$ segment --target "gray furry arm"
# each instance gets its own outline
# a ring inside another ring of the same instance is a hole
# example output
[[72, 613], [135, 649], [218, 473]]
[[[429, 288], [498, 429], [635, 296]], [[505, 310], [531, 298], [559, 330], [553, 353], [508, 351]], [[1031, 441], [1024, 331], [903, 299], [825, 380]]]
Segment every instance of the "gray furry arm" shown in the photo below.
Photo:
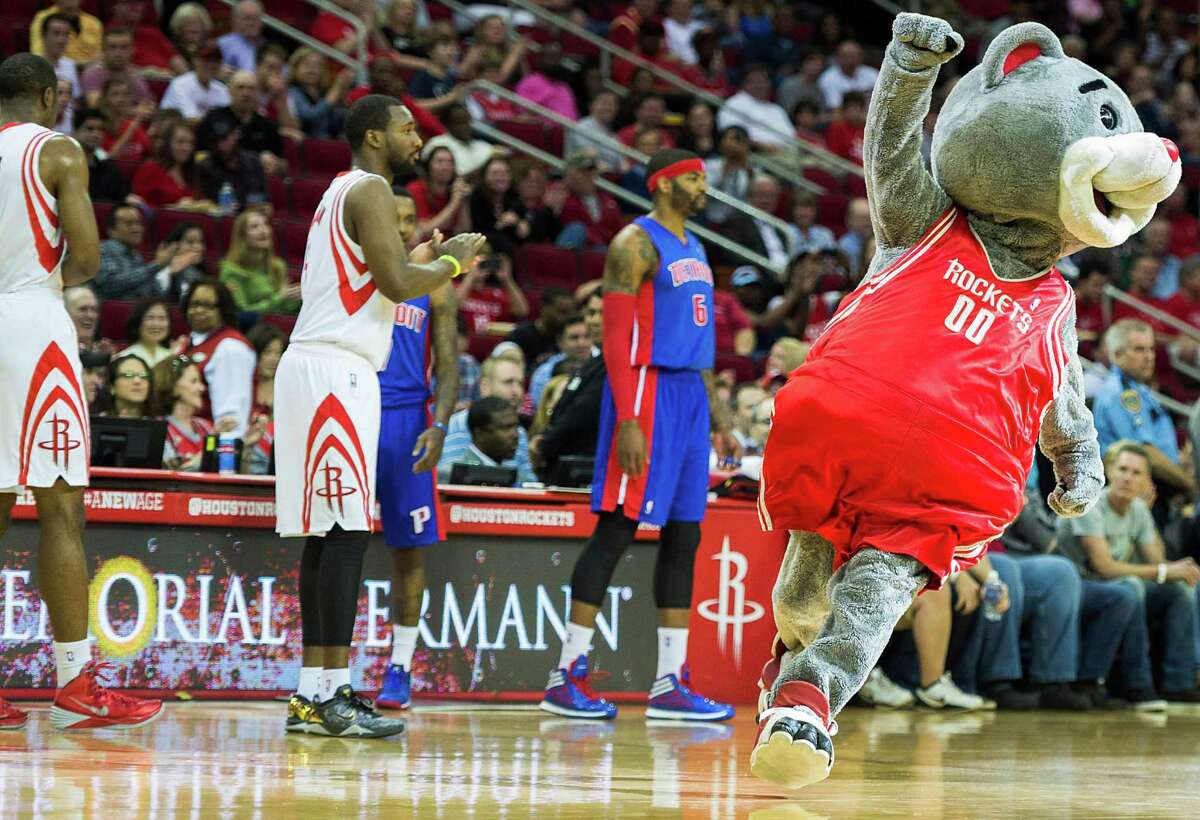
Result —
[[943, 52], [945, 38], [954, 32], [944, 21], [920, 15], [901, 14], [893, 24], [894, 37], [887, 49], [870, 103], [864, 138], [864, 169], [873, 226], [878, 242], [885, 246], [908, 246], [915, 242], [950, 204], [950, 200], [926, 169], [920, 152], [924, 119], [930, 108], [932, 94], [941, 63], [957, 52]]
[[1060, 515], [1070, 517], [1081, 515], [1098, 499], [1105, 480], [1097, 435], [1092, 415], [1085, 403], [1082, 367], [1078, 355], [1074, 307], [1062, 329], [1062, 339], [1068, 358], [1066, 380], [1043, 419], [1039, 442], [1042, 451], [1053, 464], [1057, 485], [1048, 500], [1050, 507]]

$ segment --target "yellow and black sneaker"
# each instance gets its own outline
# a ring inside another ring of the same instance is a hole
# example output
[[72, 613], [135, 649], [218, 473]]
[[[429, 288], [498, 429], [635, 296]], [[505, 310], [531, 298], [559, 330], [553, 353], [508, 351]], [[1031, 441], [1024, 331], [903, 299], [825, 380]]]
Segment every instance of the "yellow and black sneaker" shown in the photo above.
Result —
[[293, 694], [289, 700], [287, 718], [285, 729], [288, 732], [307, 733], [325, 735], [329, 734], [324, 728], [316, 707], [316, 703], [298, 694]]

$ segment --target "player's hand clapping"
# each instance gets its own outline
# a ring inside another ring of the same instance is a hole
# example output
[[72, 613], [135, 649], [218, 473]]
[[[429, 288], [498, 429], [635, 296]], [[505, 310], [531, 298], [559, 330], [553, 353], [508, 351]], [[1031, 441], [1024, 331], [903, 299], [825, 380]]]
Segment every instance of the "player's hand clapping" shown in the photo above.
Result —
[[430, 238], [425, 242], [418, 245], [409, 252], [409, 261], [418, 264], [425, 264], [434, 261], [441, 253], [440, 248], [443, 238], [442, 232], [435, 228]]
[[468, 270], [473, 264], [475, 258], [479, 253], [486, 241], [486, 237], [482, 233], [461, 233], [441, 243], [437, 250], [439, 256], [450, 255], [458, 261], [462, 271]]

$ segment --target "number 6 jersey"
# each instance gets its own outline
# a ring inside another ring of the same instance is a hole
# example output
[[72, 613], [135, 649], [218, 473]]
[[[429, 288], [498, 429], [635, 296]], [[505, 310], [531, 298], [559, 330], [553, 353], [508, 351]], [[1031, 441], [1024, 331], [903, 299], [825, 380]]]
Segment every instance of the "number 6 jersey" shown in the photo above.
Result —
[[1024, 280], [1003, 280], [995, 276], [986, 252], [964, 214], [952, 206], [912, 248], [891, 265], [874, 273], [846, 298], [813, 347], [807, 361], [824, 369], [844, 362], [872, 380], [929, 405], [990, 440], [1020, 462], [1030, 463], [1043, 415], [1066, 379], [1068, 356], [1062, 345], [1063, 325], [1072, 313], [1073, 291], [1055, 268]]

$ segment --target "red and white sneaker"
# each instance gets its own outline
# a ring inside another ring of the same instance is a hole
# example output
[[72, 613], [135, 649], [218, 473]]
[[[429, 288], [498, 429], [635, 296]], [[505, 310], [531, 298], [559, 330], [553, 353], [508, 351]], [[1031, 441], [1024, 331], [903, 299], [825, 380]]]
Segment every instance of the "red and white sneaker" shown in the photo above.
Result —
[[830, 719], [828, 703], [823, 693], [810, 683], [799, 681], [783, 683], [772, 706], [759, 715], [758, 737], [751, 755], [751, 772], [758, 777], [789, 789], [799, 789], [827, 778], [833, 768], [834, 752], [831, 737], [837, 733], [836, 722]]
[[788, 649], [777, 632], [772, 644], [772, 656], [765, 664], [758, 680], [759, 694], [757, 712], [759, 716], [770, 707], [770, 696], [775, 682], [781, 670], [782, 660]]
[[28, 722], [28, 713], [0, 697], [0, 730], [18, 729], [23, 727]]
[[50, 723], [60, 729], [113, 728], [130, 728], [146, 724], [158, 717], [164, 707], [162, 701], [142, 699], [121, 694], [103, 686], [102, 675], [112, 664], [90, 661], [80, 675], [59, 690], [50, 711]]

